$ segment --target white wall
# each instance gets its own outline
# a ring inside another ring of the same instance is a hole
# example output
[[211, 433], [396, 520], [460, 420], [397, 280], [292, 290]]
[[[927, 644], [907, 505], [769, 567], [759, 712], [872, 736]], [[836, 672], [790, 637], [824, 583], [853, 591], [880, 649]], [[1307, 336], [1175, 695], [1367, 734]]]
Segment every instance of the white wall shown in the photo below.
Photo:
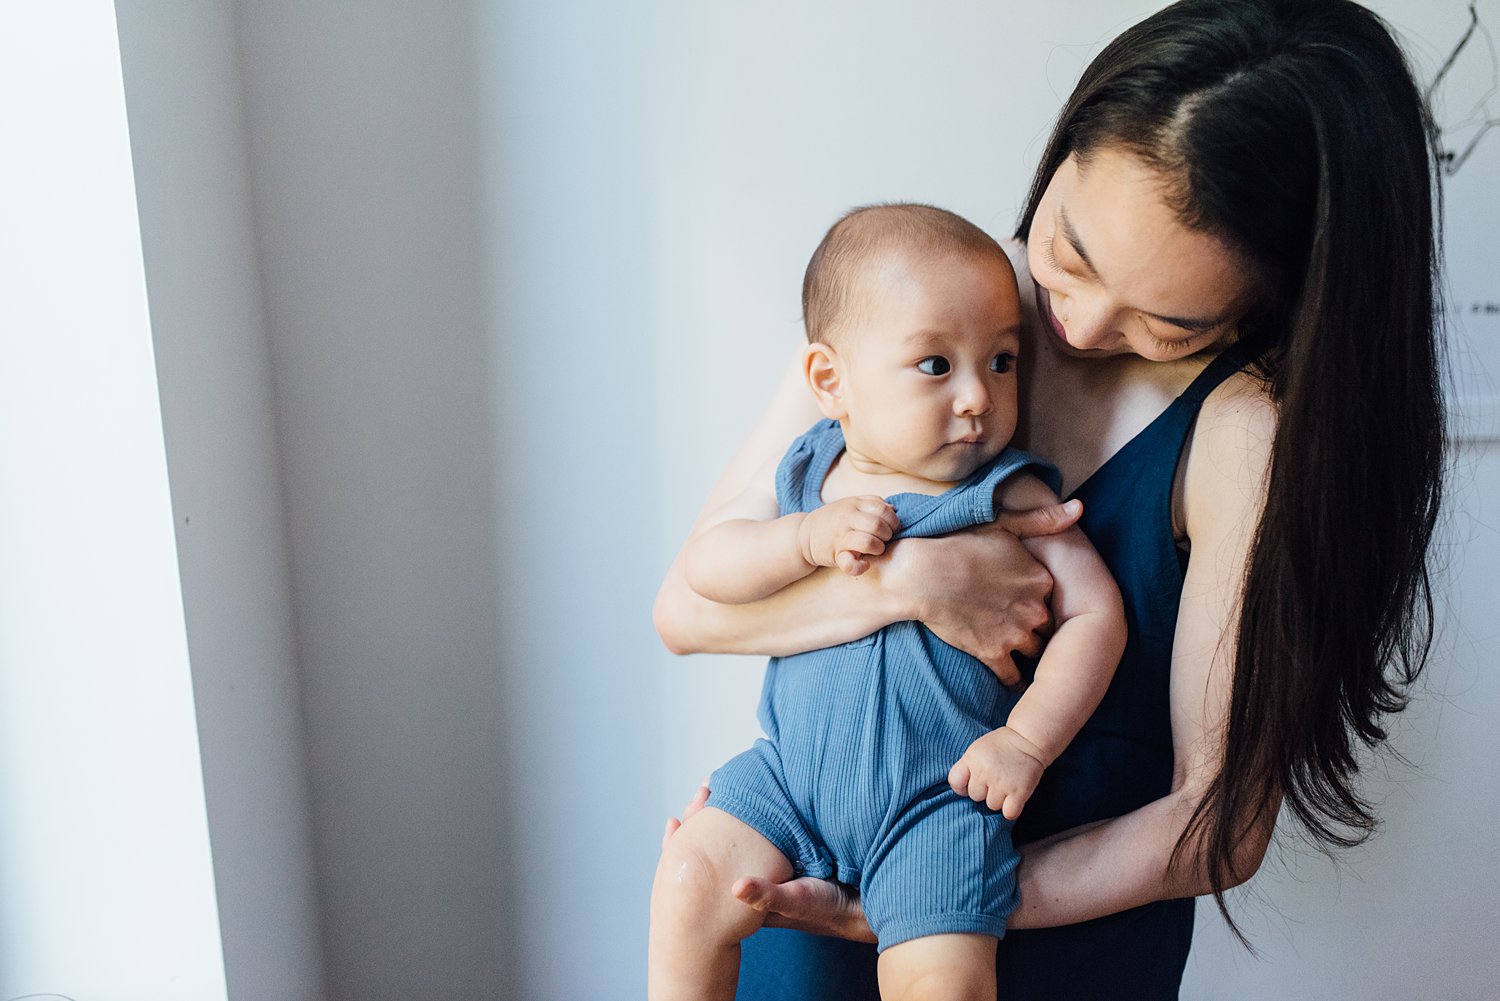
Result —
[[512, 890], [519, 905], [510, 926], [517, 956], [505, 996], [520, 998], [631, 998], [643, 996], [646, 906], [662, 819], [652, 800], [664, 717], [657, 693], [659, 660], [649, 612], [659, 570], [655, 548], [661, 442], [655, 436], [662, 350], [660, 305], [668, 276], [660, 267], [661, 176], [657, 173], [668, 123], [656, 70], [671, 55], [672, 9], [602, 4], [483, 4], [475, 23], [483, 164], [484, 284], [497, 462], [491, 471], [497, 501], [503, 667], [505, 680]]
[[248, 150], [285, 492], [296, 653], [301, 672], [327, 979], [331, 998], [501, 997], [514, 977], [512, 939], [518, 901], [506, 882], [514, 855], [505, 804], [512, 679], [545, 672], [544, 664], [517, 663], [513, 638], [501, 629], [506, 562], [493, 488], [497, 450], [486, 299], [472, 16], [464, 4], [306, 3], [287, 0], [240, 5], [237, 10]]
[[1500, 707], [1500, 678], [1495, 669], [1500, 630], [1495, 621], [1500, 594], [1500, 444], [1493, 439], [1459, 448], [1437, 561], [1446, 565], [1439, 602], [1441, 630], [1432, 663], [1410, 710], [1392, 726], [1392, 746], [1408, 763], [1387, 758], [1369, 767], [1363, 789], [1379, 805], [1384, 827], [1375, 840], [1334, 865], [1286, 833], [1247, 892], [1236, 894], [1234, 910], [1263, 956], [1257, 960], [1232, 941], [1210, 905], [1203, 903], [1183, 997], [1208, 1001], [1310, 997], [1325, 1001], [1416, 998], [1489, 999], [1500, 982], [1500, 933], [1492, 919], [1500, 871], [1493, 832], [1500, 815], [1500, 762], [1493, 720]]
[[79, 2], [7, 6], [0, 11], [0, 120], [5, 121], [5, 196], [0, 202], [0, 288], [4, 360], [0, 368], [0, 697], [0, 997], [46, 992], [123, 1001], [209, 1001], [226, 997], [205, 803], [145, 291], [113, 11], [107, 3]]

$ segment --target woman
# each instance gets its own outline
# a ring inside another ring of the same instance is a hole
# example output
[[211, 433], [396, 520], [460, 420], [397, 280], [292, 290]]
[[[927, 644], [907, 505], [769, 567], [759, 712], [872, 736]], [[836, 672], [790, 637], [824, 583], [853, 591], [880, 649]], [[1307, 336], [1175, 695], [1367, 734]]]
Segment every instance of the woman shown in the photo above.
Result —
[[[1357, 843], [1375, 822], [1354, 786], [1357, 750], [1384, 740], [1383, 717], [1400, 709], [1430, 645], [1430, 592], [1425, 560], [1439, 502], [1444, 435], [1437, 360], [1431, 127], [1417, 87], [1385, 25], [1350, 0], [1183, 0], [1124, 33], [1095, 58], [1061, 112], [1017, 231], [1023, 299], [1032, 305], [1023, 352], [1021, 445], [1057, 463], [1126, 599], [1132, 639], [1105, 704], [1049, 773], [1018, 827], [1023, 901], [998, 958], [1002, 998], [1175, 997], [1190, 944], [1194, 895], [1223, 892], [1254, 874], [1282, 805], [1327, 846]], [[876, 572], [854, 580], [825, 572], [756, 605], [721, 607], [695, 598], [674, 566], [658, 601], [657, 626], [672, 649], [783, 653], [854, 639], [896, 619], [915, 618], [1005, 674], [1010, 649], [1033, 653], [1045, 587], [1013, 538], [993, 530], [949, 539], [899, 542]], [[874, 997], [872, 949], [794, 932], [766, 930], [746, 945], [740, 998]], [[792, 925], [853, 939], [867, 936], [856, 902], [827, 884], [751, 884], [740, 897]], [[717, 488], [707, 512], [815, 417], [790, 379]]]

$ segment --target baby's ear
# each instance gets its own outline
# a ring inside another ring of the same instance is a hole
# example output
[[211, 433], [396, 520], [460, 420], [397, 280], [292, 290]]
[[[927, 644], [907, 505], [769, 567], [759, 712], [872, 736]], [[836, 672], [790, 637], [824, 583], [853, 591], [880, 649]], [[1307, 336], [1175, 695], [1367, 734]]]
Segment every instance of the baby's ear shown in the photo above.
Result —
[[821, 411], [826, 418], [833, 420], [843, 420], [847, 415], [847, 408], [844, 396], [843, 374], [844, 364], [836, 349], [825, 343], [815, 342], [807, 345], [803, 355], [803, 368], [805, 377]]

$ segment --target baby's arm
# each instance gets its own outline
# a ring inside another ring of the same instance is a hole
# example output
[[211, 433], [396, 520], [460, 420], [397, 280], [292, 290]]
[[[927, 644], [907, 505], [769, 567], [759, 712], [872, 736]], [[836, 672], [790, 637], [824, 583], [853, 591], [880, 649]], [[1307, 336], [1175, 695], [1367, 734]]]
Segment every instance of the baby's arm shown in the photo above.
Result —
[[[1127, 633], [1120, 594], [1103, 561], [1077, 526], [1057, 535], [1025, 541], [1026, 546], [1054, 577], [1053, 612], [1057, 626], [1039, 661], [1034, 680], [1012, 710], [1006, 725], [976, 740], [953, 767], [948, 778], [954, 790], [1016, 819], [1034, 790], [1044, 769], [1061, 753], [1102, 699], [1123, 652]], [[1037, 479], [1025, 474], [1008, 480], [999, 488], [998, 506], [1017, 508], [1057, 502], [1051, 491]]]
[[743, 492], [713, 515], [721, 521], [691, 540], [684, 551], [684, 568], [689, 586], [702, 597], [724, 604], [740, 604], [760, 600], [803, 578], [819, 566], [836, 566], [855, 577], [869, 568], [869, 558], [880, 555], [899, 525], [893, 508], [880, 496], [855, 496], [831, 502], [811, 512], [779, 516], [774, 486], [775, 463], [762, 469]]

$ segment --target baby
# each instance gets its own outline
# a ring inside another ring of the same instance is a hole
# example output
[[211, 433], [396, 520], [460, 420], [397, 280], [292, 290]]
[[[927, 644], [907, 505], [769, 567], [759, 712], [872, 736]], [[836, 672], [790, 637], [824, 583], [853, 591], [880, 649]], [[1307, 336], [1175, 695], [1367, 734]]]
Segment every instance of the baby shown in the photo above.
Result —
[[[712, 775], [708, 806], [687, 820], [663, 850], [652, 895], [648, 980], [652, 1001], [734, 997], [740, 942], [761, 925], [764, 915], [733, 898], [731, 884], [746, 874], [782, 881], [805, 874], [857, 885], [879, 948], [878, 974], [882, 998], [994, 998], [996, 944], [1018, 899], [1011, 829], [1048, 764], [1059, 755], [1103, 697], [1125, 643], [1119, 594], [1101, 560], [1078, 528], [1025, 543], [1053, 575], [1055, 631], [1024, 694], [1015, 696], [978, 660], [945, 644], [918, 622], [899, 622], [853, 643], [771, 660], [759, 715], [767, 736]], [[725, 603], [757, 601], [824, 566], [860, 576], [894, 539], [945, 534], [994, 519], [998, 510], [1056, 503], [1056, 470], [1007, 445], [1016, 427], [1020, 309], [1014, 272], [1003, 250], [976, 226], [940, 208], [903, 204], [855, 209], [830, 228], [804, 277], [805, 375], [825, 419], [797, 440], [775, 468], [768, 466], [684, 551], [688, 583], [706, 598]]]

